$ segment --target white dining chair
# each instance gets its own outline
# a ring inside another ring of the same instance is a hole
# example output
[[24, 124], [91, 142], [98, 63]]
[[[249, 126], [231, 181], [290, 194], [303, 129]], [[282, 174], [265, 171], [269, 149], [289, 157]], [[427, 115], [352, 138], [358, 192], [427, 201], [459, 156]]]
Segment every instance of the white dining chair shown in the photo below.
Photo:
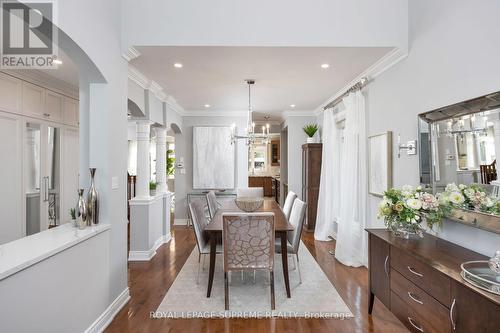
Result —
[[293, 204], [297, 196], [293, 191], [289, 191], [287, 195], [286, 199], [283, 206], [283, 212], [287, 220], [289, 220], [292, 209]]
[[[294, 228], [294, 230], [287, 232], [287, 253], [293, 255], [294, 266], [297, 268], [299, 276], [299, 282], [302, 283], [299, 261], [298, 252], [300, 245], [301, 234], [303, 229], [303, 225], [307, 204], [303, 201], [297, 198], [294, 202], [291, 211], [289, 222]], [[275, 253], [281, 253], [281, 244], [279, 238], [275, 242]]]
[[214, 191], [209, 191], [206, 195], [207, 204], [208, 208], [209, 216], [210, 216], [210, 220], [212, 220], [216, 213], [219, 207], [219, 206], [216, 195]]
[[264, 189], [261, 187], [252, 187], [248, 188], [238, 188], [237, 191], [237, 197], [253, 197], [251, 198], [258, 197], [264, 197]]

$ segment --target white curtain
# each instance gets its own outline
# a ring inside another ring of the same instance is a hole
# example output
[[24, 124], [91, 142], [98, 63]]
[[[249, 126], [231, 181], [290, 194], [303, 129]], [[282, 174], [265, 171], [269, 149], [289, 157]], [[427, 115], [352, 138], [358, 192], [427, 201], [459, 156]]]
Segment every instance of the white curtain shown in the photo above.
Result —
[[357, 267], [367, 264], [366, 255], [366, 234], [364, 230], [366, 225], [367, 207], [367, 168], [366, 135], [365, 108], [365, 98], [361, 92], [357, 91], [346, 96], [343, 100], [345, 111], [345, 125], [343, 143], [330, 149], [342, 149], [339, 174], [339, 182], [331, 185], [330, 190], [336, 193], [333, 197], [333, 206], [339, 206], [336, 219], [338, 225], [335, 254], [336, 259], [345, 265]]
[[334, 200], [334, 196], [338, 196], [338, 192], [333, 190], [337, 182], [335, 178], [339, 173], [333, 170], [339, 168], [338, 150], [337, 148], [340, 144], [339, 139], [339, 131], [335, 122], [334, 112], [333, 108], [324, 111], [323, 120], [323, 131], [322, 139], [323, 143], [322, 154], [322, 163], [319, 194], [318, 200], [316, 224], [314, 236], [316, 240], [327, 241], [329, 236], [334, 234], [334, 226], [335, 216], [333, 204]]

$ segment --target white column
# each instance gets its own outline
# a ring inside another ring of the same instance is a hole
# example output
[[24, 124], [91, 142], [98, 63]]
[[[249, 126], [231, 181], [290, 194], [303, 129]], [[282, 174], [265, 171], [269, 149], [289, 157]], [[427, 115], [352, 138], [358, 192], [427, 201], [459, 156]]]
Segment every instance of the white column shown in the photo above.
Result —
[[496, 162], [497, 177], [497, 181], [500, 181], [500, 154], [500, 120], [495, 120], [494, 123], [494, 134], [495, 152], [495, 156], [497, 163]]
[[168, 191], [166, 165], [167, 140], [166, 129], [157, 127], [155, 130], [156, 132], [156, 170], [157, 192], [160, 193], [165, 193]]
[[137, 170], [136, 193], [136, 198], [141, 199], [146, 199], [150, 197], [149, 192], [150, 170], [150, 159], [149, 155], [150, 151], [150, 129], [151, 121], [137, 121]]

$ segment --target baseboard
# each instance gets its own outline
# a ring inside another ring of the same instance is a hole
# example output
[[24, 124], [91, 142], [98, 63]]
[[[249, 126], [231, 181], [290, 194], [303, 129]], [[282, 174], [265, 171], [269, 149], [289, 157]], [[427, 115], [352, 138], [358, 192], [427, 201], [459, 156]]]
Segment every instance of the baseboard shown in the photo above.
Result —
[[166, 234], [168, 235], [163, 235], [163, 241], [162, 243], [164, 244], [169, 242], [172, 238], [170, 233]]
[[98, 333], [103, 332], [112, 321], [116, 315], [126, 304], [130, 300], [129, 288], [127, 287], [108, 307], [91, 325], [84, 333]]
[[188, 220], [190, 219], [174, 219], [174, 225], [188, 225]]
[[148, 261], [152, 259], [156, 254], [156, 251], [162, 244], [169, 242], [171, 237], [169, 233], [169, 235], [163, 235], [158, 238], [151, 249], [144, 251], [129, 251], [129, 254], [128, 261]]

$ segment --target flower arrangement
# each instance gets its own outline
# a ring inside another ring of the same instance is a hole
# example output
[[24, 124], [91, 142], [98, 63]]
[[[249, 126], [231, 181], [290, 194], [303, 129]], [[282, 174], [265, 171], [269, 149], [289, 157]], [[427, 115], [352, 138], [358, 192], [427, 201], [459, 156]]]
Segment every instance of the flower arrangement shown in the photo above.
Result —
[[457, 185], [454, 183], [446, 185], [445, 191], [439, 194], [439, 201], [444, 204], [448, 204], [453, 207], [470, 210], [473, 210], [490, 214], [500, 215], [500, 200], [488, 196], [485, 190], [477, 184], [466, 185], [462, 184]]
[[432, 229], [436, 225], [441, 226], [442, 220], [446, 214], [450, 212], [450, 204], [446, 202], [441, 202], [433, 195], [423, 191], [421, 186], [414, 188], [408, 185], [404, 185], [401, 189], [390, 189], [384, 192], [383, 200], [379, 203], [378, 218], [384, 218], [386, 227], [397, 235], [408, 239], [410, 234], [416, 234], [423, 238], [423, 233], [422, 222], [426, 222], [427, 226]]

